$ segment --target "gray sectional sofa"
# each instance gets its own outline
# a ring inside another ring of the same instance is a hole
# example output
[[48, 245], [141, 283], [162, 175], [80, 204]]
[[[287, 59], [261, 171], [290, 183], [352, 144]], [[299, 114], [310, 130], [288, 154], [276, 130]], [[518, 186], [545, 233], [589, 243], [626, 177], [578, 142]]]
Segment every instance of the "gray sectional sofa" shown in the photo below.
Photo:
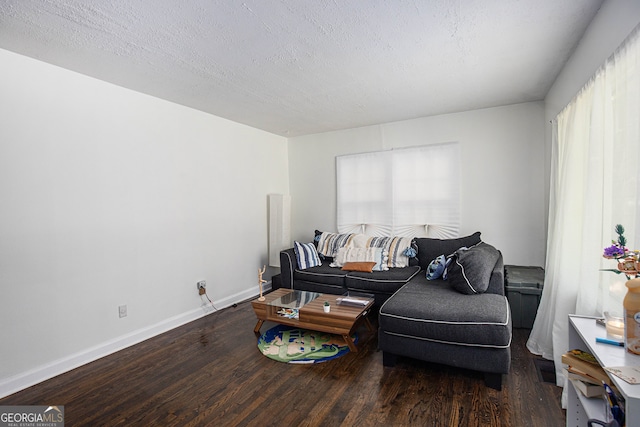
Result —
[[[392, 268], [387, 271], [362, 272], [346, 271], [328, 265], [330, 260], [325, 260], [322, 265], [302, 270], [298, 268], [295, 251], [288, 249], [280, 253], [282, 287], [323, 293], [342, 294], [349, 292], [362, 292], [374, 294], [379, 313], [378, 347], [383, 351], [383, 365], [394, 366], [397, 356], [406, 357], [483, 372], [487, 386], [497, 389], [501, 388], [502, 374], [509, 373], [512, 330], [510, 307], [505, 295], [503, 258], [499, 251], [482, 241], [478, 232], [469, 236], [453, 239], [414, 238], [412, 245], [418, 251], [408, 267]], [[440, 255], [453, 255], [446, 279], [427, 280], [426, 273], [429, 264]]]

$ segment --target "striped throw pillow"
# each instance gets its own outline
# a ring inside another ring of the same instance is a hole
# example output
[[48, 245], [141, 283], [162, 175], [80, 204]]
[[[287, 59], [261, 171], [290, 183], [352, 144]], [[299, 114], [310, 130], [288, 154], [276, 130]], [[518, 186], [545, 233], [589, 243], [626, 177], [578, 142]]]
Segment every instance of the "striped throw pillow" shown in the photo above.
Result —
[[332, 267], [341, 267], [348, 262], [368, 262], [372, 261], [375, 262], [373, 269], [373, 271], [384, 271], [388, 270], [387, 261], [388, 261], [387, 252], [382, 248], [368, 248], [344, 247], [339, 249], [333, 261], [330, 265]]
[[409, 257], [404, 254], [404, 251], [411, 246], [411, 238], [397, 237], [372, 237], [368, 242], [369, 247], [378, 247], [383, 249], [388, 252], [388, 259], [387, 266], [390, 268], [401, 268], [409, 265]]
[[314, 243], [300, 243], [294, 240], [294, 249], [299, 269], [302, 270], [313, 267], [322, 265], [316, 249]]
[[407, 267], [409, 264], [409, 257], [405, 253], [406, 249], [411, 247], [411, 238], [401, 237], [393, 237], [389, 243], [388, 250], [389, 256], [388, 265], [391, 269], [395, 267], [400, 268]]
[[317, 248], [318, 253], [326, 257], [335, 257], [339, 249], [343, 247], [349, 246], [354, 234], [342, 234], [323, 232], [320, 236], [318, 243]]

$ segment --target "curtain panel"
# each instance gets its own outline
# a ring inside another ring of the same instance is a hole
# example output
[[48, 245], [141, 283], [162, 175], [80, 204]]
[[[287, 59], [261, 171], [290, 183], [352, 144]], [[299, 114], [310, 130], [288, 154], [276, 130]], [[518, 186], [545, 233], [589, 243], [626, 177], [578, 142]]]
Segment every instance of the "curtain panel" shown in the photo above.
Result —
[[558, 115], [553, 123], [548, 239], [545, 283], [538, 312], [527, 346], [534, 353], [555, 361], [557, 385], [564, 386], [561, 356], [567, 349], [568, 329], [568, 313], [600, 317], [605, 310], [622, 312], [622, 298], [626, 292], [624, 276], [600, 270], [616, 268], [615, 262], [602, 258], [603, 250], [616, 236], [614, 230], [616, 224], [624, 225], [630, 249], [640, 249], [640, 226], [638, 217], [640, 160], [640, 33], [638, 26], [568, 105]]

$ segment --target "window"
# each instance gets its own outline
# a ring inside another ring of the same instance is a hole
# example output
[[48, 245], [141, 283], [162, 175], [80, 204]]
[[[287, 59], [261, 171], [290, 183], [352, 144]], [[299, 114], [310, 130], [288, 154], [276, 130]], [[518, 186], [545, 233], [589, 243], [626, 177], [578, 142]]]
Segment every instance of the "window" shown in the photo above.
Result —
[[459, 196], [459, 143], [445, 143], [387, 151], [341, 156], [337, 157], [337, 226], [340, 233], [353, 232], [376, 236], [389, 236], [450, 238], [458, 235], [460, 219]]

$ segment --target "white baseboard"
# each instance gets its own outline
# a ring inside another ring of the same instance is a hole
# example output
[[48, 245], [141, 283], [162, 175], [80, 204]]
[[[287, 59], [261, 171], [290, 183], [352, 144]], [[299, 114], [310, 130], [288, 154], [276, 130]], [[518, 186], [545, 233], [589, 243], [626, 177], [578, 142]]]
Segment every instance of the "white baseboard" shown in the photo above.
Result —
[[[81, 366], [131, 346], [205, 316], [215, 311], [205, 307], [200, 307], [169, 318], [150, 326], [132, 332], [44, 365], [39, 366], [25, 372], [0, 380], [0, 398], [4, 397]], [[255, 289], [251, 289], [230, 296], [221, 300], [216, 301], [215, 307], [220, 310], [242, 301], [256, 297]], [[265, 292], [271, 289], [270, 281], [263, 286]]]

